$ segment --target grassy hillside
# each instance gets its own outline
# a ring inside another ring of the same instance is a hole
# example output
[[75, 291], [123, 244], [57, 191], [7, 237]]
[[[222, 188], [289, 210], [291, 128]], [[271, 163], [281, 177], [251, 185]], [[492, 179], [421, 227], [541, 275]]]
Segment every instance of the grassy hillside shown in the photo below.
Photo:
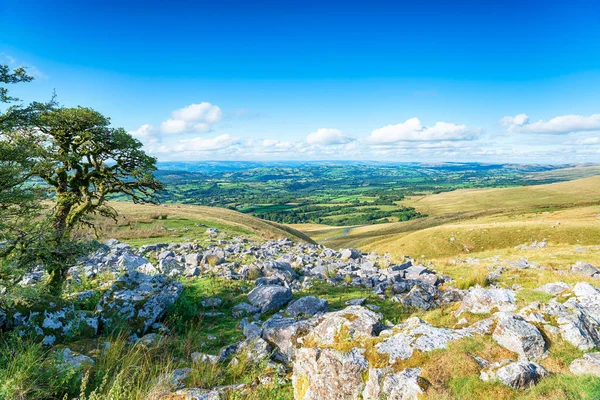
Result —
[[444, 260], [451, 257], [469, 256], [492, 252], [506, 252], [521, 244], [545, 240], [553, 246], [590, 246], [600, 244], [600, 177], [591, 177], [578, 180], [545, 185], [483, 190], [463, 190], [409, 199], [410, 204], [419, 211], [429, 213], [428, 217], [405, 222], [345, 228], [341, 231], [317, 227], [299, 228], [320, 242], [334, 248], [356, 247], [366, 251], [389, 253], [397, 259], [405, 255], [433, 260]]
[[591, 165], [589, 166], [580, 166], [571, 168], [567, 168], [552, 170], [542, 172], [532, 173], [526, 177], [533, 180], [572, 180], [595, 176], [600, 175], [600, 165]]
[[542, 185], [493, 189], [466, 189], [409, 199], [405, 204], [414, 207], [419, 211], [431, 215], [438, 215], [461, 212], [509, 208], [514, 209], [522, 209], [552, 206], [570, 206], [580, 203], [600, 202], [600, 176], [586, 178], [572, 181]]
[[135, 204], [128, 202], [112, 202], [111, 206], [119, 212], [118, 223], [108, 219], [99, 220], [103, 238], [115, 238], [136, 245], [163, 242], [174, 242], [194, 239], [199, 240], [207, 238], [206, 228], [216, 228], [229, 234], [270, 239], [288, 238], [297, 241], [313, 242], [311, 238], [303, 233], [289, 227], [276, 223], [259, 219], [249, 215], [226, 209], [213, 207], [168, 204], [163, 205]]

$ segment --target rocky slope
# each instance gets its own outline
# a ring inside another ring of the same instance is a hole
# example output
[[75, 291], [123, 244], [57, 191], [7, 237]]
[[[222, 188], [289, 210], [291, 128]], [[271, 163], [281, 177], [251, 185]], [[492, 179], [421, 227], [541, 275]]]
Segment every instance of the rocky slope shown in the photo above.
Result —
[[[65, 346], [78, 339], [94, 337], [117, 330], [126, 332], [132, 345], [139, 343], [149, 346], [174, 334], [163, 321], [184, 290], [183, 283], [208, 277], [245, 282], [247, 289], [246, 300], [222, 310], [223, 299], [216, 297], [199, 297], [206, 317], [235, 317], [244, 338], [230, 343], [214, 355], [198, 349], [168, 376], [172, 393], [163, 396], [169, 399], [223, 399], [269, 381], [272, 377], [292, 383], [294, 399], [415, 399], [427, 396], [434, 398], [445, 381], [432, 372], [432, 367], [443, 355], [466, 343], [485, 343], [495, 351], [463, 351], [460, 356], [482, 382], [495, 382], [521, 393], [554, 375], [545, 362], [552, 357], [553, 343], [564, 342], [583, 353], [568, 366], [572, 375], [589, 374], [600, 377], [600, 353], [593, 352], [600, 344], [600, 290], [588, 282], [580, 282], [574, 285], [558, 282], [542, 285], [536, 290], [549, 296], [549, 301], [534, 301], [524, 304], [517, 301], [520, 286], [502, 287], [492, 284], [499, 270], [490, 271], [489, 286], [457, 289], [451, 277], [437, 274], [434, 266], [421, 264], [412, 259], [393, 262], [387, 255], [363, 254], [355, 249], [333, 250], [319, 245], [293, 242], [289, 240], [256, 242], [241, 238], [219, 238], [217, 230], [212, 230], [213, 243], [205, 247], [195, 243], [145, 245], [137, 249], [116, 240], [109, 240], [96, 252], [83, 259], [69, 273], [71, 284], [91, 281], [100, 282], [94, 289], [68, 294], [69, 299], [96, 302], [92, 310], [84, 311], [67, 304], [48, 304], [27, 309], [11, 309], [0, 312], [0, 327], [27, 335], [49, 347], [57, 346], [63, 368], [94, 368], [94, 356], [75, 353]], [[266, 366], [270, 379], [219, 387], [191, 387], [187, 382], [190, 366], [197, 363], [235, 365], [243, 360]], [[370, 292], [373, 297], [352, 299], [341, 307], [309, 293], [312, 286], [324, 281], [332, 287], [361, 288]], [[384, 310], [373, 302], [373, 298], [401, 306], [408, 313], [394, 324], [384, 317]], [[600, 270], [582, 261], [574, 265], [572, 271], [583, 276], [600, 277]], [[39, 269], [26, 275], [21, 282], [21, 286], [36, 286], [44, 280], [44, 273]], [[437, 312], [455, 319], [451, 326], [441, 319], [438, 324], [424, 321]], [[508, 268], [533, 268], [537, 266], [512, 263]]]

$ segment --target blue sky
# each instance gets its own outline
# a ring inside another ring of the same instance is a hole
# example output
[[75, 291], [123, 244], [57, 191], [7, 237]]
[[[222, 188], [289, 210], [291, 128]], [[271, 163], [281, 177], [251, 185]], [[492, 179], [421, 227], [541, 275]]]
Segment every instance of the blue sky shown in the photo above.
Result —
[[169, 1], [57, 1], [0, 0], [0, 62], [28, 66], [36, 81], [13, 90], [25, 100], [46, 100], [55, 89], [59, 100], [65, 106], [88, 105], [111, 117], [114, 126], [122, 126], [145, 143], [146, 149], [161, 160], [252, 159], [342, 159], [407, 161], [600, 162], [600, 5], [585, 1], [505, 1], [497, 3], [477, 1], [362, 2], [264, 1]]

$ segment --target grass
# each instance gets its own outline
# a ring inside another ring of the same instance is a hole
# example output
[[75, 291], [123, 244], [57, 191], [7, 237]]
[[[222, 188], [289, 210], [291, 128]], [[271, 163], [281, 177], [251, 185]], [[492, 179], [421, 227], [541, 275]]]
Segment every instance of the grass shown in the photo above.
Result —
[[149, 243], [189, 241], [194, 240], [205, 241], [209, 238], [206, 232], [207, 227], [216, 228], [230, 235], [241, 236], [264, 239], [278, 239], [287, 238], [297, 241], [313, 242], [310, 238], [304, 234], [289, 227], [273, 222], [261, 220], [251, 216], [227, 209], [211, 207], [172, 204], [163, 205], [136, 204], [128, 202], [111, 202], [111, 206], [117, 210], [120, 215], [116, 223], [110, 219], [98, 218], [96, 221], [101, 229], [102, 238], [116, 238], [136, 246]]
[[543, 185], [508, 188], [480, 189], [463, 189], [417, 198], [413, 198], [404, 204], [415, 208], [419, 211], [431, 215], [438, 215], [457, 212], [488, 210], [492, 208], [515, 208], [519, 209], [551, 205], [596, 202], [600, 201], [600, 175], [571, 181]]
[[[216, 278], [183, 279], [184, 290], [178, 300], [168, 311], [168, 317], [164, 322], [173, 334], [149, 346], [130, 343], [127, 335], [116, 332], [89, 339], [81, 339], [64, 344], [72, 350], [92, 357], [96, 364], [88, 371], [60, 370], [56, 368], [57, 357], [54, 350], [49, 350], [27, 339], [8, 333], [0, 335], [0, 399], [13, 399], [17, 400], [77, 398], [83, 400], [117, 399], [130, 400], [157, 400], [175, 389], [165, 377], [176, 368], [190, 367], [192, 371], [186, 381], [186, 387], [210, 388], [214, 386], [242, 383], [248, 384], [248, 388], [241, 392], [233, 394], [233, 399], [260, 399], [265, 398], [292, 399], [290, 384], [276, 376], [276, 372], [269, 369], [264, 361], [257, 364], [250, 362], [244, 353], [237, 356], [238, 362], [232, 366], [228, 364], [229, 360], [214, 365], [192, 363], [191, 356], [192, 352], [217, 353], [223, 347], [244, 338], [242, 332], [238, 327], [239, 319], [231, 316], [231, 309], [235, 304], [246, 300], [247, 283]], [[206, 309], [201, 305], [203, 299], [215, 296], [224, 301], [217, 307]], [[270, 375], [273, 383], [256, 387], [250, 384], [265, 375]], [[203, 314], [208, 311], [225, 313], [221, 316], [209, 317]], [[87, 287], [95, 287], [93, 282], [86, 282]]]

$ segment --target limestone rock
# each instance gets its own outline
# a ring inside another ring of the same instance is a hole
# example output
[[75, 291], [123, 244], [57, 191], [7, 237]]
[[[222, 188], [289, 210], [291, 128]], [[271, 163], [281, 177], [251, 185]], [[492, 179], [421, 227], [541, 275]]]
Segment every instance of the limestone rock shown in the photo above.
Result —
[[496, 311], [512, 311], [516, 309], [515, 300], [515, 292], [511, 290], [494, 288], [492, 289], [486, 289], [478, 287], [469, 289], [463, 298], [462, 303], [456, 313], [457, 316], [463, 312], [482, 313], [488, 313]]
[[362, 395], [363, 400], [378, 400], [383, 398], [390, 400], [417, 400], [424, 392], [423, 387], [427, 385], [420, 376], [420, 368], [411, 368], [398, 372], [394, 372], [392, 368], [371, 368], [368, 372], [368, 379], [365, 385]]
[[362, 392], [364, 387], [363, 374], [368, 370], [369, 366], [367, 361], [360, 350], [356, 348], [344, 353], [332, 349], [302, 348], [296, 352], [292, 380], [294, 391], [294, 399], [299, 400], [357, 400], [362, 398]]
[[578, 375], [585, 375], [587, 374], [596, 376], [600, 376], [600, 352], [584, 353], [583, 357], [575, 360], [570, 364], [570, 370], [573, 374]]
[[309, 333], [318, 321], [317, 319], [303, 320], [297, 321], [293, 318], [278, 318], [274, 317], [263, 323], [262, 337], [276, 349], [273, 355], [274, 359], [284, 363], [289, 363], [293, 360], [296, 350], [300, 345], [300, 340]]
[[67, 369], [80, 370], [84, 370], [93, 367], [95, 363], [93, 359], [87, 356], [74, 352], [72, 352], [69, 348], [65, 348], [65, 349], [58, 353], [59, 360], [57, 366], [58, 369], [63, 370]]
[[307, 337], [316, 341], [321, 344], [334, 344], [340, 340], [340, 336], [344, 336], [344, 339], [355, 339], [372, 337], [376, 332], [380, 318], [379, 314], [360, 306], [350, 306], [340, 311], [327, 313], [322, 316], [318, 325], [317, 324]]
[[287, 307], [286, 312], [291, 316], [296, 317], [302, 315], [313, 316], [319, 313], [328, 312], [328, 304], [327, 300], [315, 297], [316, 296], [305, 296], [293, 302]]
[[416, 317], [412, 317], [396, 327], [381, 332], [380, 337], [384, 339], [375, 346], [378, 353], [385, 354], [389, 354], [391, 364], [398, 359], [409, 359], [415, 350], [426, 352], [436, 349], [445, 348], [450, 341], [456, 340], [470, 336], [475, 332], [471, 328], [458, 329], [438, 328], [428, 324]]
[[117, 328], [124, 323], [137, 335], [143, 335], [156, 322], [164, 315], [167, 309], [179, 296], [182, 290], [182, 284], [161, 275], [150, 276], [136, 271], [129, 271], [120, 277], [110, 288], [101, 299], [96, 308], [100, 316], [100, 320], [106, 330]]
[[543, 367], [537, 363], [526, 361], [521, 361], [515, 362], [508, 359], [498, 363], [494, 363], [481, 372], [480, 377], [483, 381], [488, 381], [497, 379], [504, 384], [511, 387], [519, 389], [525, 389], [535, 385], [543, 378], [549, 375], [548, 371]]
[[263, 286], [259, 286], [253, 289], [248, 295], [248, 300], [256, 307], [260, 308], [263, 313], [273, 309], [279, 309], [292, 299], [292, 291], [288, 288], [277, 285], [265, 285]]
[[497, 322], [493, 335], [494, 340], [503, 347], [518, 354], [521, 359], [534, 360], [541, 358], [545, 352], [545, 341], [539, 330], [533, 325], [524, 320], [523, 317], [507, 312], [501, 312], [496, 314]]
[[581, 261], [577, 261], [571, 268], [571, 272], [575, 274], [581, 274], [583, 275], [592, 277], [600, 273], [600, 270], [592, 265]]

